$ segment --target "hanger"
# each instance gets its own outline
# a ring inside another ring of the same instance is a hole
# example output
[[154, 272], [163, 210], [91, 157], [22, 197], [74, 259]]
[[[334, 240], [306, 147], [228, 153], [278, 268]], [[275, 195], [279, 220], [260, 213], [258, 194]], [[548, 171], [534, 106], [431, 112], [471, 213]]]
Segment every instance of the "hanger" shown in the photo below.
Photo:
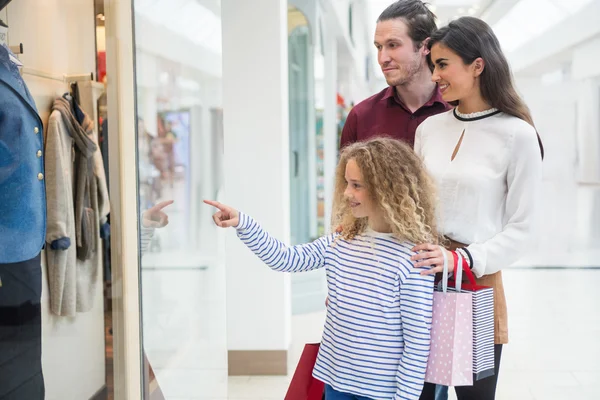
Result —
[[4, 9], [12, 0], [0, 0], [0, 11]]
[[76, 102], [76, 104], [80, 104], [80, 102], [78, 90], [78, 83], [76, 82], [72, 82], [68, 85], [70, 86], [71, 95], [73, 98], [74, 102]]

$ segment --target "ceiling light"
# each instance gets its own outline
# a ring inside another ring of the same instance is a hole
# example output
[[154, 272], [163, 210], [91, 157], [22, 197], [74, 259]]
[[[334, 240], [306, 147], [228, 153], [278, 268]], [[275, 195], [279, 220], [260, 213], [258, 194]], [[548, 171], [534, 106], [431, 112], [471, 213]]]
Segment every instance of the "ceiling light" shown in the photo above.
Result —
[[463, 8], [459, 8], [458, 11], [459, 14], [463, 14], [465, 11], [465, 9]]
[[474, 8], [469, 8], [468, 10], [468, 14], [470, 15], [474, 15], [476, 13], [476, 9]]

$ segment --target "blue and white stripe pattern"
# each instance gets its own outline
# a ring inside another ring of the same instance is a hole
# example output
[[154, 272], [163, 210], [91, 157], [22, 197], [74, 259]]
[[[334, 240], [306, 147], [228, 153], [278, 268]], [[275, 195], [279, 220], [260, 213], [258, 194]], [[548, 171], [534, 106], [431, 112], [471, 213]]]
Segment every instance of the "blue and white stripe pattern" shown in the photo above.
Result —
[[306, 271], [325, 267], [327, 271], [329, 305], [319, 354], [313, 373], [314, 377], [332, 386], [335, 390], [377, 400], [419, 399], [423, 385], [429, 351], [434, 288], [433, 275], [422, 276], [411, 260], [413, 243], [399, 241], [391, 235], [371, 231], [347, 241], [333, 234], [322, 237], [311, 243], [289, 247], [269, 235], [250, 217], [240, 212], [240, 222], [237, 228], [238, 236], [257, 256], [274, 270], [286, 272]]
[[[474, 291], [462, 288], [464, 292], [472, 293], [473, 299], [473, 371], [474, 381], [486, 378], [495, 374], [494, 332], [494, 305], [493, 288], [479, 288]], [[455, 287], [448, 287], [448, 292], [456, 292]]]
[[142, 256], [148, 251], [151, 242], [154, 235], [155, 228], [148, 227], [144, 227], [143, 224], [140, 228], [140, 252]]

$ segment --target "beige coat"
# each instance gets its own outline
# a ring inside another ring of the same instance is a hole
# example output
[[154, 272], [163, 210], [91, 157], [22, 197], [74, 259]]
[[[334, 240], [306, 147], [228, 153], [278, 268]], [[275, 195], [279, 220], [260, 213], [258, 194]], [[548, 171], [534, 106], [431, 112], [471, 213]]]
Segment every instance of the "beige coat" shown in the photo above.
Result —
[[[91, 309], [101, 277], [101, 242], [98, 229], [94, 229], [95, 243], [95, 252], [89, 260], [82, 261], [77, 258], [73, 191], [75, 167], [73, 161], [74, 154], [73, 141], [58, 111], [53, 111], [49, 119], [45, 147], [45, 162], [47, 205], [47, 217], [46, 254], [51, 311], [57, 315], [73, 316], [78, 312], [85, 312]], [[106, 178], [99, 146], [98, 145], [93, 158], [95, 179], [97, 184], [97, 195], [91, 197], [91, 204], [95, 212], [95, 228], [100, 227], [106, 220], [109, 210], [109, 202]], [[66, 250], [52, 249], [52, 242], [62, 238], [69, 238], [71, 243]], [[99, 144], [91, 128], [87, 133], [97, 145]]]

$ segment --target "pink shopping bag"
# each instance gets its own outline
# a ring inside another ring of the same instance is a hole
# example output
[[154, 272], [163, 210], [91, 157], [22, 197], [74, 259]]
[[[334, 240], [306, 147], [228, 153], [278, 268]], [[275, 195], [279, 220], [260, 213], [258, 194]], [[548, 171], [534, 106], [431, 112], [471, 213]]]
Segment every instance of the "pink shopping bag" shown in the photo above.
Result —
[[430, 351], [425, 378], [426, 382], [449, 386], [469, 386], [473, 384], [473, 297], [471, 292], [460, 292], [460, 283], [462, 279], [462, 268], [455, 268], [456, 281], [459, 282], [455, 292], [448, 291], [448, 260], [445, 259], [441, 288], [436, 288], [433, 300], [433, 313]]

